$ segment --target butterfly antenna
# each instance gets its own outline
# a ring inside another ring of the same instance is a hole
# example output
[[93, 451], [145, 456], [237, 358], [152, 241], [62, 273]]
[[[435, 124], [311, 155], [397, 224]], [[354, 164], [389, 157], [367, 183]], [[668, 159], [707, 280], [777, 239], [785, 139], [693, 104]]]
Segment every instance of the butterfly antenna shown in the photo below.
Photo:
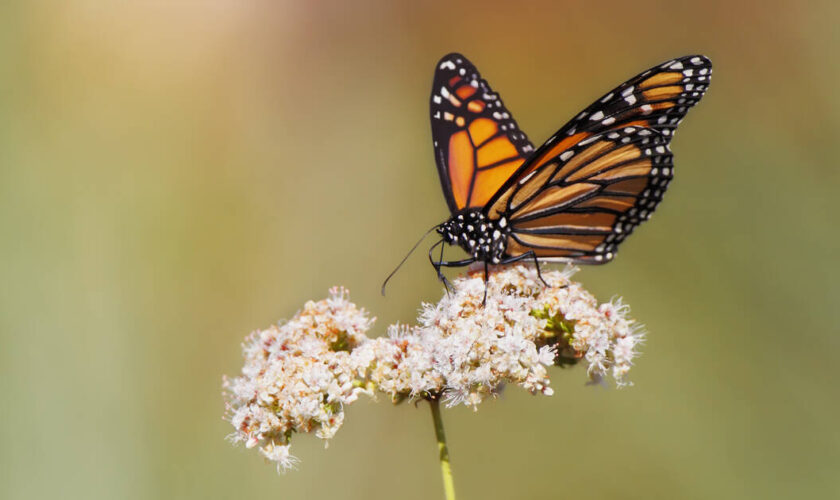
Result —
[[442, 226], [439, 224], [434, 226], [424, 233], [424, 235], [420, 238], [406, 255], [396, 267], [387, 277], [383, 283], [381, 291], [382, 295], [385, 296], [385, 289], [388, 282], [396, 273], [407, 260], [411, 254], [415, 251], [420, 244], [431, 232]]

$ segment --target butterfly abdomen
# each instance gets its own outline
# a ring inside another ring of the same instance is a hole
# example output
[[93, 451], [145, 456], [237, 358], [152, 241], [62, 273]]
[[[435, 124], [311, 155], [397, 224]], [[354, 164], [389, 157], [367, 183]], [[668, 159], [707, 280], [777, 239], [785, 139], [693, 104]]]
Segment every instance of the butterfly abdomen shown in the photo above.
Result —
[[507, 241], [510, 231], [505, 218], [497, 219], [489, 219], [478, 209], [470, 209], [455, 214], [446, 222], [440, 226], [437, 230], [447, 244], [458, 245], [471, 255], [475, 260], [496, 264], [500, 263], [505, 256]]

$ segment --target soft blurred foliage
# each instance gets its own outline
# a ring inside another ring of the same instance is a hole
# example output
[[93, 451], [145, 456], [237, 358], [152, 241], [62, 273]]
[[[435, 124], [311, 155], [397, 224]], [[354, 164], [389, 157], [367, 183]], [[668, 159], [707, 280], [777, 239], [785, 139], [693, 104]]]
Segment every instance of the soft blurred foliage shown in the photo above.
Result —
[[299, 471], [280, 476], [255, 453], [225, 442], [230, 426], [222, 420], [221, 375], [239, 372], [241, 339], [248, 331], [292, 315], [307, 299], [324, 297], [329, 286], [342, 283], [385, 324], [413, 320], [419, 300], [435, 300], [442, 291], [422, 251], [410, 259], [385, 298], [378, 295], [381, 281], [424, 230], [447, 217], [433, 162], [427, 108], [434, 62], [447, 51], [460, 50], [477, 64], [535, 142], [545, 139], [573, 114], [623, 79], [670, 57], [701, 51], [715, 62], [715, 77], [707, 98], [688, 116], [674, 142], [678, 174], [656, 216], [631, 237], [615, 262], [577, 275], [601, 299], [622, 294], [651, 333], [628, 390], [586, 387], [581, 369], [554, 370], [554, 397], [531, 397], [512, 387], [496, 402], [444, 412], [460, 498], [485, 498], [826, 498], [840, 495], [840, 394], [837, 377], [840, 234], [836, 201], [840, 180], [836, 150], [840, 124], [838, 2], [670, 2], [643, 0], [632, 2], [264, 2], [3, 2], [0, 6], [0, 283], [0, 416], [0, 497], [9, 499], [272, 498], [441, 498], [430, 412], [424, 405], [361, 402], [348, 409], [347, 422], [328, 451], [312, 436], [297, 436], [292, 450], [303, 460]]

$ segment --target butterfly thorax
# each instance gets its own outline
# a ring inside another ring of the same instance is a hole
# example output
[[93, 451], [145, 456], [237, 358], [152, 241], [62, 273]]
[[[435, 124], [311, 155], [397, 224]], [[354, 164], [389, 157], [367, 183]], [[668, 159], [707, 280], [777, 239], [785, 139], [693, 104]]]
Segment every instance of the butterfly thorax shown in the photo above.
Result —
[[453, 245], [457, 244], [477, 260], [497, 264], [502, 261], [505, 255], [509, 231], [506, 218], [490, 219], [485, 216], [479, 208], [465, 210], [455, 214], [446, 222], [438, 227], [437, 231], [443, 238], [446, 243]]

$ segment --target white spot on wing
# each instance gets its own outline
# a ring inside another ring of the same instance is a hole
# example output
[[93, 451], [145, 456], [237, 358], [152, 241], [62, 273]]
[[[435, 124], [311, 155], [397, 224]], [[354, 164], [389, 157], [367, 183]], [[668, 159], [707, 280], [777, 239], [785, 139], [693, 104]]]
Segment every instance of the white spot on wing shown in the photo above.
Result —
[[590, 144], [590, 143], [595, 141], [596, 140], [601, 138], [597, 135], [593, 135], [585, 139], [578, 144], [582, 146]]
[[535, 174], [536, 170], [533, 170], [522, 179], [519, 183], [521, 185], [525, 184], [531, 177]]

